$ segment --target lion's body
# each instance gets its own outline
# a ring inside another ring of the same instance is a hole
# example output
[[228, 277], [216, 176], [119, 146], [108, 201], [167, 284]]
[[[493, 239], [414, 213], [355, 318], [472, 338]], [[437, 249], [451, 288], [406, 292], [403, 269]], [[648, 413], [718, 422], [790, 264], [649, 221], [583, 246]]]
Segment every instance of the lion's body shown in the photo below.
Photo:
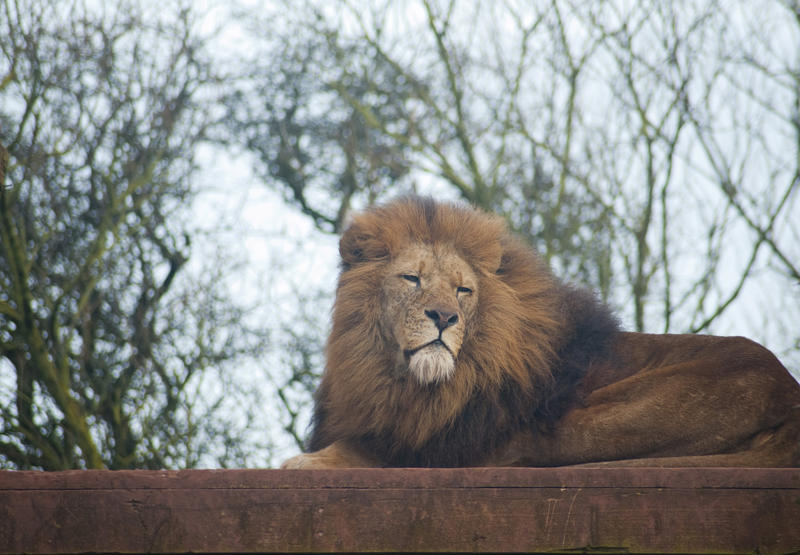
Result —
[[318, 468], [352, 466], [435, 466], [616, 464], [734, 466], [800, 466], [800, 386], [770, 352], [747, 339], [706, 336], [650, 335], [619, 332], [611, 313], [590, 294], [562, 284], [531, 250], [509, 234], [501, 219], [469, 208], [409, 197], [357, 215], [339, 244], [343, 261], [327, 354], [328, 362], [317, 394], [310, 451], [286, 461], [286, 468]]

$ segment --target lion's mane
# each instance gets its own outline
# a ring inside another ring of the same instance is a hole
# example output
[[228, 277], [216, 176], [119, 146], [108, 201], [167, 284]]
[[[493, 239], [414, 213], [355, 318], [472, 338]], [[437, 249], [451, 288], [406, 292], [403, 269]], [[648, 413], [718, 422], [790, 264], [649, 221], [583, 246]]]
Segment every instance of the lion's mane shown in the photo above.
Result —
[[[327, 363], [316, 397], [309, 447], [314, 452], [338, 440], [347, 440], [375, 454], [391, 466], [475, 466], [517, 430], [527, 426], [545, 432], [570, 404], [575, 386], [594, 359], [602, 359], [618, 327], [613, 316], [591, 293], [560, 283], [533, 250], [511, 234], [501, 218], [463, 205], [436, 202], [428, 198], [407, 197], [356, 215], [339, 242], [342, 265], [333, 312], [333, 323], [327, 347]], [[467, 323], [464, 341], [452, 378], [442, 383], [425, 385], [394, 372], [394, 353], [382, 329], [380, 293], [389, 260], [409, 245], [448, 243], [471, 265], [479, 279], [477, 319]]]

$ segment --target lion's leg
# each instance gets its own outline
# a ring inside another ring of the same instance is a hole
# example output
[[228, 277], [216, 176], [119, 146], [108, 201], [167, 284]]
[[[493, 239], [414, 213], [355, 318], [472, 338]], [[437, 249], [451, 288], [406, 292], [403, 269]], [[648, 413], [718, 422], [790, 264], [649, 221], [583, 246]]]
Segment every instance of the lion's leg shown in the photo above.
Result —
[[322, 469], [379, 467], [384, 466], [378, 459], [352, 447], [343, 441], [338, 441], [318, 451], [298, 455], [287, 460], [281, 465], [281, 469]]
[[[506, 447], [485, 464], [492, 466], [621, 466], [656, 467], [800, 467], [800, 406], [785, 422], [773, 428], [763, 429], [740, 441], [730, 439], [726, 442], [705, 445], [692, 440], [693, 431], [687, 429], [687, 437], [682, 439], [667, 431], [652, 428], [642, 432], [651, 434], [648, 438], [637, 432], [631, 432], [632, 420], [619, 419], [617, 426], [592, 427], [586, 418], [574, 418], [551, 436], [532, 432], [524, 432], [516, 435]], [[610, 419], [614, 418], [613, 412], [603, 415]], [[581, 428], [580, 433], [572, 425]], [[641, 423], [647, 427], [645, 419]]]
[[587, 463], [575, 466], [596, 467], [755, 467], [795, 467], [800, 466], [800, 419], [800, 407], [796, 412], [798, 418], [788, 421], [776, 429], [763, 431], [741, 446], [741, 450], [735, 452], [704, 455], [643, 458]]

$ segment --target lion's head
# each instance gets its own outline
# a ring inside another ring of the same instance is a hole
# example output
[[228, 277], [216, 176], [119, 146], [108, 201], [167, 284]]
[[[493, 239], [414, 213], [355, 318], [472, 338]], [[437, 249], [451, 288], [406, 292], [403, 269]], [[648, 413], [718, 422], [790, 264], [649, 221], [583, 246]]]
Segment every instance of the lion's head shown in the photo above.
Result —
[[[568, 340], [563, 312], [564, 288], [531, 249], [512, 236], [501, 218], [466, 206], [410, 197], [356, 215], [340, 240], [342, 267], [336, 297], [325, 372], [317, 394], [311, 448], [316, 450], [340, 438], [379, 438], [393, 449], [419, 450], [454, 427], [475, 426], [513, 426], [506, 412], [514, 403], [536, 406], [539, 397], [546, 395], [553, 378], [552, 365], [563, 342]], [[476, 399], [487, 399], [497, 405], [476, 404]]]

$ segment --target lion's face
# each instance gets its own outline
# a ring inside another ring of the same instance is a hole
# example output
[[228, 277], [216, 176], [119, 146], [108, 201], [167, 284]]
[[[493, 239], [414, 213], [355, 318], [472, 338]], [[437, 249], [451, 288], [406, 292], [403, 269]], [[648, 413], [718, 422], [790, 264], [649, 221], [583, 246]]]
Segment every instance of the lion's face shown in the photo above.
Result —
[[468, 329], [477, 309], [478, 280], [472, 268], [451, 248], [441, 245], [418, 244], [410, 246], [398, 254], [389, 264], [381, 289], [381, 326], [397, 346], [396, 367], [408, 372], [422, 384], [446, 381], [452, 375]]

